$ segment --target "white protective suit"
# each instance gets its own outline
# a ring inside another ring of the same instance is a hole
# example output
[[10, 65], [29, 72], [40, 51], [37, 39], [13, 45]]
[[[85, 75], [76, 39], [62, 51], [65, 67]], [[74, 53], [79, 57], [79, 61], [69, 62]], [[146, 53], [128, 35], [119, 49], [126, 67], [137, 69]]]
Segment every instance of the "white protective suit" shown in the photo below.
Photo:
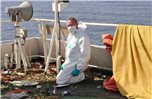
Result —
[[[85, 79], [84, 70], [87, 69], [89, 60], [90, 60], [90, 56], [91, 52], [90, 43], [89, 37], [81, 30], [83, 29], [76, 29], [78, 30], [74, 33], [69, 33], [67, 40], [67, 43], [65, 55], [66, 58], [64, 63], [62, 64], [63, 68], [63, 70], [60, 70], [59, 74], [57, 76], [56, 80], [57, 84], [71, 84], [79, 82]], [[77, 76], [72, 76], [71, 72], [75, 69], [75, 65], [79, 71], [80, 69], [80, 74]]]

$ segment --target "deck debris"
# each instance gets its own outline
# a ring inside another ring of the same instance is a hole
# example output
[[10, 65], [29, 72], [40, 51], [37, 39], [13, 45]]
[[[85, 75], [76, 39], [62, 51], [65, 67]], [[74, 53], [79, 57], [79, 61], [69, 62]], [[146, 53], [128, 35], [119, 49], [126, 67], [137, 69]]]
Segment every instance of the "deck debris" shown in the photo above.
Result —
[[[68, 85], [55, 86], [56, 72], [55, 66], [54, 64], [50, 64], [46, 76], [44, 73], [44, 68], [37, 63], [37, 64], [32, 63], [31, 67], [28, 68], [27, 74], [24, 73], [24, 71], [20, 70], [11, 69], [3, 70], [0, 71], [0, 79], [2, 84], [1, 89], [2, 94], [1, 95], [2, 99], [6, 97], [14, 97], [9, 99], [18, 99], [24, 97], [35, 99], [60, 99], [61, 97], [74, 96], [74, 95], [79, 97], [79, 95], [82, 95], [84, 97], [88, 96], [97, 97], [101, 96], [101, 94], [105, 96], [105, 97], [109, 97], [109, 95], [105, 94], [108, 93], [108, 92], [104, 90], [102, 86], [100, 85], [106, 77], [107, 77], [107, 75], [104, 75], [105, 77], [103, 77], [104, 72], [99, 71], [96, 69], [90, 69], [92, 74], [94, 77], [94, 81], [87, 79], [83, 82], [77, 84], [71, 85], [66, 86]], [[28, 90], [27, 94], [26, 92], [11, 93], [9, 96], [8, 93], [9, 92], [15, 90], [17, 88], [21, 90]]]

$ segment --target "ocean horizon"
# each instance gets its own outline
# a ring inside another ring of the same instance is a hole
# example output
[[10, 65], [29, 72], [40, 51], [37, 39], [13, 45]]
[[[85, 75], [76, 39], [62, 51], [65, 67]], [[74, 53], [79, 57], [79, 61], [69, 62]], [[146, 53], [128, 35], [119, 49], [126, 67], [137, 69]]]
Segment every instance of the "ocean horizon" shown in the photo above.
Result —
[[[106, 23], [115, 24], [125, 24], [144, 25], [152, 25], [152, 1], [93, 1], [82, 1], [80, 2], [76, 1], [72, 1], [64, 10], [60, 12], [60, 18], [61, 20], [65, 20], [70, 16], [74, 17], [79, 20], [77, 21], [88, 22]], [[54, 19], [54, 14], [52, 11], [52, 1], [40, 1], [30, 1], [33, 6], [34, 13], [32, 18], [39, 18]], [[105, 33], [109, 33], [113, 35], [114, 35], [115, 29], [116, 27], [96, 26], [88, 26], [86, 32], [89, 36], [91, 39], [91, 43], [94, 44], [98, 45], [102, 45], [100, 41], [101, 35]], [[14, 26], [11, 22], [7, 23], [1, 22], [1, 41], [9, 40], [13, 40], [15, 37], [15, 31]], [[38, 36], [40, 35], [38, 31], [38, 22], [29, 21], [25, 22], [25, 21], [20, 23], [21, 28], [24, 28], [28, 30], [28, 37]], [[23, 1], [12, 1], [14, 2], [6, 1], [1, 1], [1, 19], [2, 21], [6, 20], [10, 20], [9, 16], [5, 13], [5, 8], [19, 5]], [[63, 24], [61, 25], [66, 25], [64, 24]]]

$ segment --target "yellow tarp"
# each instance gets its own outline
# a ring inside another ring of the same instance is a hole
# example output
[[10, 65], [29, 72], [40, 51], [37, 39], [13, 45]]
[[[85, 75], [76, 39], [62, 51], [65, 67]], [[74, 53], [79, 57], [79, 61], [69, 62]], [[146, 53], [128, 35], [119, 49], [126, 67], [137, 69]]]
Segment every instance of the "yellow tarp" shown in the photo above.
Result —
[[116, 80], [117, 86], [122, 95], [123, 95], [131, 99], [152, 99], [152, 26], [146, 26], [126, 25], [118, 25], [118, 26], [115, 33], [114, 38], [112, 50], [113, 66], [114, 79]]

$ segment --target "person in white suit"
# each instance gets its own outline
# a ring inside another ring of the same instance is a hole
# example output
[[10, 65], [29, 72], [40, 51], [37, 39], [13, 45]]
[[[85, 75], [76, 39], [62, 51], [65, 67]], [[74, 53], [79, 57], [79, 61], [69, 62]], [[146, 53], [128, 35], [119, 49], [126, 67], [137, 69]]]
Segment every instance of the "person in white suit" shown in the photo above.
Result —
[[90, 45], [90, 40], [86, 33], [84, 33], [84, 28], [82, 29], [79, 25], [76, 19], [72, 17], [69, 17], [66, 22], [67, 28], [69, 32], [69, 34], [67, 38], [67, 42], [65, 56], [65, 60], [63, 64], [61, 66], [60, 71], [57, 76], [56, 78], [56, 82], [58, 85], [71, 84], [79, 82], [84, 80], [85, 79], [85, 75], [84, 72], [88, 67], [88, 63], [90, 59], [91, 50]]

